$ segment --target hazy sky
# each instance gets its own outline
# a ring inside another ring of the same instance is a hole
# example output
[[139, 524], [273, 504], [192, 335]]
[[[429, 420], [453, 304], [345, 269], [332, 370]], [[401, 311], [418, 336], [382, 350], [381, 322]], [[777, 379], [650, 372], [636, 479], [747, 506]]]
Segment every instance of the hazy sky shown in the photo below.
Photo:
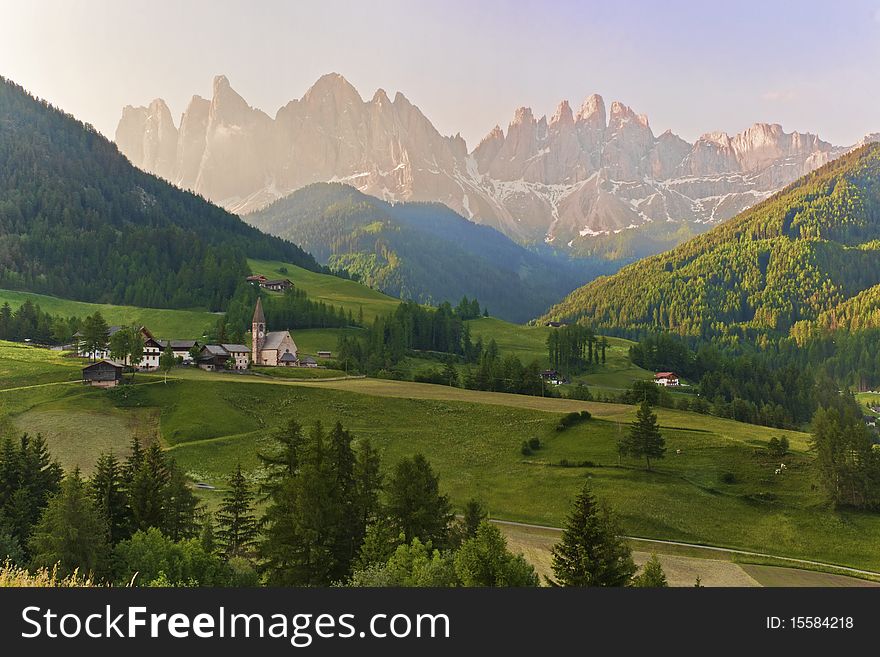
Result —
[[559, 100], [568, 98], [575, 109], [589, 93], [601, 93], [608, 104], [617, 98], [649, 117], [655, 135], [669, 128], [690, 141], [706, 131], [736, 132], [756, 121], [780, 122], [787, 130], [812, 131], [837, 144], [850, 144], [868, 132], [880, 131], [880, 0], [702, 1], [447, 0], [269, 1], [0, 0], [0, 72], [112, 137], [124, 104], [146, 104], [156, 96], [166, 99], [176, 120], [193, 93], [210, 97], [212, 76], [223, 72], [246, 101], [272, 115], [291, 98], [299, 98], [322, 73], [340, 72], [368, 99], [379, 86], [392, 95], [399, 90], [423, 110], [442, 134], [462, 133], [471, 148], [496, 122], [505, 128], [517, 106], [530, 105], [537, 115], [552, 113]]

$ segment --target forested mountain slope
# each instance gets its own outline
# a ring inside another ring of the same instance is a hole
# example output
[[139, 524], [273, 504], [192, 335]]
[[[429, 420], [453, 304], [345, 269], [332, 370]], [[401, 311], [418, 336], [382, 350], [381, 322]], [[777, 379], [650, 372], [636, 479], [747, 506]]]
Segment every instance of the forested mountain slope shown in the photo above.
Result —
[[315, 255], [320, 262], [346, 269], [369, 285], [392, 295], [421, 302], [458, 301], [462, 296], [475, 297], [495, 315], [512, 321], [524, 321], [539, 314], [578, 285], [600, 272], [599, 267], [612, 268], [612, 263], [590, 263], [535, 253], [517, 244], [493, 228], [472, 223], [440, 203], [387, 203], [340, 183], [316, 183], [297, 191], [259, 212], [244, 216], [245, 220], [272, 234], [294, 240]]
[[0, 78], [0, 288], [31, 291], [85, 301], [156, 307], [202, 307], [221, 310], [239, 282], [249, 273], [246, 257], [281, 259], [311, 269], [321, 269], [312, 257], [293, 244], [262, 233], [199, 196], [181, 190], [132, 166], [116, 147], [89, 126], [35, 98], [10, 81]]
[[728, 222], [665, 253], [632, 264], [613, 276], [600, 278], [572, 293], [547, 313], [546, 319], [579, 320], [625, 333], [661, 327], [684, 335], [709, 337], [749, 329], [759, 333], [776, 332], [787, 333], [799, 320], [814, 320], [840, 306], [862, 315], [866, 300], [842, 304], [880, 281], [880, 147], [877, 143], [859, 149], [807, 175], [764, 202], [744, 212]]

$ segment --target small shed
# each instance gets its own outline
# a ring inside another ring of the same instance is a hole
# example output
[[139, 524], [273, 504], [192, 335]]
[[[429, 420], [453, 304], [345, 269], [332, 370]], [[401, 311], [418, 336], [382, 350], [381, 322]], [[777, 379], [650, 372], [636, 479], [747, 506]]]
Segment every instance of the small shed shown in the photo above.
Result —
[[317, 352], [317, 356], [320, 358], [329, 359], [332, 357], [332, 352], [328, 350], [321, 350]]
[[82, 372], [83, 382], [89, 385], [100, 387], [112, 387], [117, 386], [122, 379], [123, 371], [123, 365], [113, 361], [105, 359], [83, 367]]
[[294, 353], [286, 352], [278, 358], [278, 365], [288, 367], [295, 367], [299, 365], [298, 360]]
[[318, 366], [316, 359], [310, 356], [306, 356], [300, 359], [300, 366], [302, 367], [317, 368]]
[[211, 371], [225, 368], [230, 355], [223, 346], [214, 344], [205, 344], [199, 354], [198, 360], [198, 364], [200, 368]]

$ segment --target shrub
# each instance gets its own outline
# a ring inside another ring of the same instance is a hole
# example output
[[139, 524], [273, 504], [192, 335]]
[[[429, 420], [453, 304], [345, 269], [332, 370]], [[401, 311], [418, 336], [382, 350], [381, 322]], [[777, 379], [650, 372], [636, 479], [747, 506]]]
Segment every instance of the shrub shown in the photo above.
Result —
[[783, 457], [788, 453], [790, 445], [787, 437], [783, 436], [779, 438], [775, 437], [771, 438], [768, 444], [768, 450], [773, 457]]
[[586, 410], [579, 412], [572, 412], [565, 415], [561, 418], [556, 427], [556, 431], [563, 431], [568, 428], [589, 420], [591, 419], [591, 413]]
[[540, 449], [541, 445], [539, 437], [533, 437], [528, 440], [528, 445], [532, 450], [536, 450]]
[[577, 384], [574, 388], [570, 389], [567, 396], [570, 399], [582, 401], [593, 401], [593, 396], [587, 386], [583, 384]]
[[522, 445], [521, 446], [521, 454], [525, 456], [529, 456], [533, 454], [533, 451], [529, 445], [528, 441], [523, 441]]
[[726, 472], [722, 474], [721, 479], [722, 483], [728, 484], [732, 484], [736, 483], [737, 479], [734, 473], [730, 472]]

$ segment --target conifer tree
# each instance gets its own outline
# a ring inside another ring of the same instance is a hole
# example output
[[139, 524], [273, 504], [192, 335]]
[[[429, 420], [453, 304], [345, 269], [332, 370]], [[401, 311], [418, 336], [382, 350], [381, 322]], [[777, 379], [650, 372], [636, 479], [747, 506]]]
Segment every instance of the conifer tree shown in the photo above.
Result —
[[632, 422], [628, 434], [619, 441], [618, 450], [622, 456], [630, 456], [636, 458], [645, 458], [647, 470], [651, 470], [651, 459], [663, 459], [666, 450], [665, 441], [660, 431], [656, 415], [652, 412], [651, 407], [647, 400], [643, 400], [637, 413], [636, 420]]
[[388, 501], [388, 512], [392, 522], [403, 535], [405, 544], [416, 538], [441, 550], [446, 547], [450, 536], [449, 530], [453, 515], [448, 497], [439, 492], [439, 479], [423, 455], [417, 453], [414, 457], [401, 459], [396, 465], [387, 487]]
[[258, 523], [253, 511], [254, 494], [249, 486], [239, 463], [235, 471], [229, 480], [229, 490], [225, 495], [216, 515], [217, 525], [216, 537], [219, 547], [229, 556], [245, 556], [254, 548], [258, 534]]
[[264, 517], [266, 527], [265, 539], [260, 546], [270, 584], [282, 586], [326, 586], [331, 584], [337, 571], [336, 546], [342, 514], [334, 496], [336, 478], [325, 442], [326, 438], [321, 425], [317, 424], [297, 454], [298, 465], [294, 473], [281, 477], [272, 488], [271, 501]]
[[294, 475], [298, 468], [303, 446], [306, 441], [301, 425], [295, 420], [291, 419], [286, 424], [276, 431], [273, 437], [275, 445], [271, 452], [258, 452], [258, 457], [268, 471], [267, 481], [264, 485], [264, 492], [270, 493], [286, 477]]
[[356, 458], [352, 445], [352, 436], [338, 421], [328, 435], [328, 451], [329, 467], [335, 480], [332, 491], [333, 501], [337, 508], [339, 519], [333, 548], [335, 563], [333, 578], [340, 581], [351, 573], [351, 565], [357, 553], [365, 528], [361, 527], [362, 517], [357, 505], [357, 489], [354, 475]]
[[629, 547], [623, 539], [615, 517], [607, 507], [598, 503], [587, 484], [576, 499], [559, 543], [552, 548], [552, 567], [557, 583], [563, 586], [608, 586], [619, 587], [626, 586], [636, 570]]
[[90, 486], [92, 498], [106, 526], [106, 534], [108, 543], [112, 546], [124, 539], [130, 537], [130, 512], [127, 498], [123, 485], [122, 466], [112, 453], [102, 453], [96, 462], [95, 471], [90, 480]]
[[94, 360], [95, 352], [103, 350], [107, 346], [109, 338], [109, 328], [101, 313], [96, 311], [93, 315], [87, 316], [83, 323], [81, 331], [82, 332], [81, 345], [83, 352], [87, 354]]
[[474, 538], [481, 523], [487, 519], [487, 513], [478, 499], [472, 499], [467, 502], [464, 509], [463, 520], [464, 533], [466, 538]]
[[[157, 443], [153, 443], [146, 451], [132, 454], [127, 463], [126, 471], [131, 473], [127, 489], [133, 524], [132, 531], [142, 531], [152, 527], [161, 528], [163, 524], [165, 505], [165, 488], [169, 479], [169, 475], [165, 459]], [[140, 464], [136, 465], [136, 459], [140, 459]]]
[[200, 531], [199, 520], [199, 502], [187, 483], [185, 475], [172, 459], [165, 459], [165, 466], [167, 474], [166, 482], [162, 491], [162, 518], [160, 528], [166, 536], [176, 541], [197, 537]]
[[51, 499], [35, 528], [31, 541], [34, 567], [53, 568], [57, 563], [61, 575], [67, 576], [77, 569], [84, 574], [95, 574], [104, 566], [107, 555], [106, 534], [102, 517], [89, 494], [88, 489], [77, 467], [62, 483], [60, 492]]
[[659, 588], [668, 587], [668, 583], [660, 561], [656, 554], [652, 554], [650, 558], [645, 564], [641, 572], [633, 578], [632, 583], [633, 587], [650, 588]]

